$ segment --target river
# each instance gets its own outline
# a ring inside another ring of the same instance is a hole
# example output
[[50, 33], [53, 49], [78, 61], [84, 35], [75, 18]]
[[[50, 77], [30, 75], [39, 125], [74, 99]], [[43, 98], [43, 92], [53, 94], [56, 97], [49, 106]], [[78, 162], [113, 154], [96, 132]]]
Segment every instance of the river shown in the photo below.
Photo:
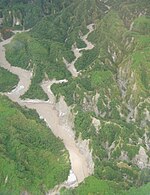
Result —
[[[73, 117], [69, 107], [67, 105], [62, 96], [57, 104], [55, 98], [50, 88], [53, 83], [69, 82], [66, 80], [62, 80], [58, 81], [54, 80], [43, 81], [41, 85], [46, 94], [48, 95], [49, 99], [48, 101], [34, 100], [26, 99], [28, 100], [21, 100], [20, 96], [22, 96], [29, 88], [31, 83], [32, 73], [31, 71], [25, 70], [21, 68], [12, 66], [6, 59], [5, 54], [5, 50], [4, 45], [9, 44], [13, 38], [13, 37], [10, 38], [1, 42], [0, 43], [0, 65], [11, 72], [19, 77], [19, 82], [15, 89], [8, 93], [3, 93], [7, 96], [13, 101], [18, 103], [19, 105], [29, 107], [27, 108], [35, 109], [41, 118], [45, 121], [56, 137], [59, 137], [63, 142], [65, 146], [69, 153], [71, 165], [71, 169], [70, 174], [67, 181], [65, 181], [65, 185], [69, 187], [72, 186], [76, 186], [80, 183], [87, 177], [93, 173], [94, 169], [94, 164], [92, 160], [92, 155], [89, 149], [88, 140], [75, 140], [75, 134], [72, 129], [73, 125], [73, 120], [72, 122]], [[77, 76], [78, 74], [74, 66], [74, 64], [81, 55], [80, 50], [86, 50], [91, 49], [94, 47], [87, 39], [88, 35], [94, 30], [92, 25], [87, 26], [89, 32], [85, 35], [80, 37], [88, 47], [80, 49], [72, 46], [76, 58], [71, 64], [70, 69], [73, 76]]]

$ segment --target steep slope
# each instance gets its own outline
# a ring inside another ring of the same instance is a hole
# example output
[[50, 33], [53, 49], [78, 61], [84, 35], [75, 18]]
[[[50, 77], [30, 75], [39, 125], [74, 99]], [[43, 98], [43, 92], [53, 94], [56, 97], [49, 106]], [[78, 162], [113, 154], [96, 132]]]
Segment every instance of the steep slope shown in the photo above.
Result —
[[[72, 104], [76, 105], [75, 110], [75, 125], [75, 129], [77, 137], [81, 134], [83, 138], [90, 138], [95, 158], [95, 173], [96, 177], [106, 179], [125, 182], [124, 185], [130, 185], [143, 183], [140, 178], [143, 168], [149, 168], [149, 124], [150, 120], [149, 115], [149, 86], [150, 84], [148, 79], [150, 75], [149, 52], [149, 42], [150, 38], [149, 29], [149, 9], [147, 1], [140, 3], [137, 1], [131, 3], [127, 1], [119, 4], [119, 12], [117, 5], [110, 9], [108, 13], [100, 20], [96, 20], [96, 30], [90, 36], [90, 41], [94, 43], [95, 47], [92, 51], [84, 51], [83, 54], [75, 64], [77, 70], [82, 70], [81, 75], [70, 83], [66, 83], [59, 85], [51, 86], [56, 95], [63, 94], [68, 104]], [[130, 15], [126, 15], [125, 9], [129, 10]]]
[[[4, 46], [9, 43], [13, 38], [8, 39], [4, 40], [0, 43], [0, 48], [1, 66], [8, 70], [19, 77], [19, 81], [17, 85], [13, 90], [8, 93], [5, 93], [12, 101], [16, 102], [20, 105], [29, 108], [35, 109], [39, 115], [41, 119], [45, 121], [47, 125], [51, 129], [55, 136], [60, 138], [63, 142], [65, 146], [69, 153], [70, 163], [71, 161], [71, 167], [70, 174], [67, 181], [64, 182], [67, 187], [71, 185], [73, 181], [73, 185], [76, 185], [84, 180], [84, 178], [90, 175], [93, 171], [93, 163], [92, 159], [91, 154], [88, 147], [88, 142], [80, 140], [79, 143], [75, 141], [75, 136], [72, 130], [72, 114], [70, 113], [70, 109], [66, 104], [62, 97], [58, 103], [55, 102], [55, 97], [52, 92], [49, 88], [53, 83], [58, 83], [67, 82], [67, 80], [63, 80], [55, 81], [57, 80], [47, 81], [42, 81], [41, 87], [48, 96], [48, 101], [42, 101], [37, 99], [35, 100], [31, 99], [21, 100], [21, 96], [27, 91], [31, 83], [32, 72], [23, 69], [19, 67], [13, 67], [6, 59], [5, 54], [5, 50]], [[72, 175], [74, 175], [73, 180], [72, 179]]]
[[0, 154], [1, 152], [0, 161], [1, 166], [0, 171], [1, 178], [0, 181], [0, 193], [5, 194], [18, 194], [27, 192], [33, 194], [45, 194], [49, 189], [62, 182], [67, 178], [69, 171], [70, 165], [68, 157], [68, 153], [64, 149], [64, 147], [61, 141], [56, 138], [52, 133], [46, 126], [44, 122], [39, 119], [39, 117], [35, 111], [19, 107], [18, 105], [13, 103], [5, 97], [0, 95], [0, 141]]
[[[149, 182], [150, 154], [149, 155], [150, 143], [150, 131], [149, 127], [150, 123], [150, 84], [149, 80], [150, 74], [150, 7], [149, 0], [131, 0], [110, 0], [106, 1], [88, 0], [78, 1], [60, 1], [51, 1], [51, 5], [46, 1], [42, 1], [42, 4], [38, 4], [37, 1], [32, 1], [31, 7], [36, 4], [41, 11], [41, 15], [38, 20], [34, 24], [32, 30], [28, 33], [17, 35], [10, 45], [6, 47], [6, 56], [12, 65], [32, 70], [34, 74], [33, 75], [31, 87], [22, 98], [32, 98], [47, 99], [47, 97], [40, 87], [40, 85], [43, 79], [68, 79], [69, 82], [53, 84], [51, 88], [59, 101], [59, 96], [64, 96], [67, 103], [72, 108], [72, 112], [74, 116], [74, 130], [76, 134], [76, 138], [90, 139], [90, 144], [93, 154], [95, 165], [95, 169], [94, 176], [99, 180], [101, 179], [114, 181], [120, 184], [122, 188], [128, 188], [134, 185], [138, 186]], [[82, 53], [74, 65], [76, 70], [79, 74], [73, 78], [66, 66], [65, 62], [71, 63], [76, 59], [72, 47]], [[88, 36], [88, 40], [95, 46], [90, 50], [84, 50], [86, 44], [82, 39], [88, 32], [88, 24], [94, 24], [94, 31]], [[26, 26], [22, 23], [25, 28], [32, 27], [32, 25]], [[37, 14], [32, 13], [34, 17]], [[7, 14], [3, 16], [7, 17]]]
[[14, 86], [18, 83], [18, 79], [17, 76], [12, 74], [8, 71], [1, 67], [0, 68], [0, 92], [8, 92], [12, 90], [13, 90]]

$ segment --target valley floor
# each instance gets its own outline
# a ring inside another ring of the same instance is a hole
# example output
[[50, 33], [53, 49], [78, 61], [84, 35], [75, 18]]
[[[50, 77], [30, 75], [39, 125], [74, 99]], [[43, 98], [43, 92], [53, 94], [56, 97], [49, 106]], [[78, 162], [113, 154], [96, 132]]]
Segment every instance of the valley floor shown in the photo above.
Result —
[[[63, 140], [64, 145], [69, 152], [72, 172], [68, 179], [65, 183], [66, 186], [76, 186], [81, 182], [88, 176], [93, 173], [93, 167], [92, 157], [88, 147], [88, 141], [80, 141], [80, 143], [76, 142], [74, 133], [72, 129], [72, 123], [68, 120], [72, 119], [70, 109], [67, 105], [62, 96], [57, 104], [54, 96], [50, 88], [53, 83], [58, 83], [67, 82], [67, 80], [62, 80], [58, 81], [54, 80], [50, 81], [44, 81], [41, 86], [47, 95], [48, 95], [49, 99], [48, 101], [34, 100], [29, 99], [25, 100], [21, 100], [21, 96], [27, 91], [31, 83], [32, 72], [23, 69], [18, 67], [14, 67], [10, 65], [5, 56], [5, 50], [4, 46], [9, 43], [10, 43], [13, 37], [0, 43], [0, 53], [1, 63], [0, 65], [4, 68], [8, 70], [12, 73], [18, 76], [20, 80], [18, 84], [15, 89], [8, 93], [3, 93], [7, 96], [13, 101], [16, 102], [22, 106], [25, 106], [32, 109], [35, 109], [39, 115], [41, 119], [43, 119], [52, 130], [55, 136]], [[88, 34], [93, 31], [92, 26], [89, 26], [89, 33], [83, 37], [83, 39], [87, 45], [86, 49], [90, 49], [94, 46], [88, 42], [87, 39]], [[73, 76], [77, 74], [76, 71], [73, 74]], [[79, 56], [76, 56], [76, 61]], [[73, 65], [74, 67], [74, 62]], [[84, 147], [84, 152], [83, 150]]]

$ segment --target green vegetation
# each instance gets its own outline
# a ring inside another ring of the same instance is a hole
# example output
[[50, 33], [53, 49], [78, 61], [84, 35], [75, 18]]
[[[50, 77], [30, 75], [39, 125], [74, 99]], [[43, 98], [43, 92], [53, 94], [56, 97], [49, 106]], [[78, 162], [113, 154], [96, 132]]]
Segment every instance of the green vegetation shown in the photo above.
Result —
[[0, 148], [1, 154], [0, 158], [0, 162], [1, 166], [0, 173], [1, 177], [0, 182], [0, 192], [4, 193], [6, 192], [10, 194], [19, 194], [25, 191], [30, 192], [33, 194], [45, 194], [49, 189], [62, 182], [67, 178], [69, 172], [70, 164], [69, 166], [68, 153], [64, 149], [62, 142], [55, 137], [50, 130], [46, 127], [45, 123], [40, 121], [34, 111], [25, 110], [16, 105], [7, 99], [6, 97], [0, 96], [0, 141], [1, 139]]
[[81, 111], [79, 111], [75, 118], [74, 125], [75, 125], [76, 133], [78, 135], [76, 135], [78, 138], [81, 132], [82, 136], [82, 137], [87, 138], [91, 137], [90, 136], [90, 129], [92, 120], [91, 119], [89, 114], [87, 113], [85, 113]]
[[74, 194], [79, 195], [84, 194], [82, 195], [92, 194], [90, 195], [98, 194], [113, 195], [115, 191], [111, 186], [111, 184], [114, 188], [115, 186], [116, 188], [115, 190], [118, 191], [117, 186], [114, 185], [113, 183], [105, 181], [98, 180], [98, 179], [94, 177], [90, 177], [85, 180], [85, 183], [81, 184], [78, 188], [74, 190]]
[[15, 75], [14, 75], [5, 69], [1, 67], [0, 68], [0, 92], [9, 92], [13, 89], [16, 84], [17, 86], [17, 84], [19, 80], [17, 76]]
[[[40, 43], [37, 39], [26, 33], [21, 33], [16, 36], [12, 42], [12, 43], [6, 46], [6, 56], [8, 60], [9, 61], [10, 61], [12, 65], [27, 69], [32, 70], [34, 74], [34, 76], [32, 79], [31, 86], [30, 88], [23, 97], [24, 98], [28, 97], [32, 99], [34, 98], [43, 99], [47, 100], [47, 97], [41, 88], [40, 85], [42, 81], [45, 77], [45, 72], [49, 78], [50, 79], [54, 78], [59, 79], [63, 79], [70, 76], [71, 74], [67, 71], [66, 70], [65, 64], [63, 63], [62, 56], [64, 56], [68, 55], [68, 58], [66, 57], [67, 60], [70, 56], [69, 56], [71, 52], [67, 51], [62, 45], [63, 44], [49, 42], [49, 46], [42, 43], [43, 42], [45, 42], [45, 40], [40, 39]], [[63, 53], [61, 53], [62, 51], [63, 49]]]
[[[141, 3], [141, 5], [138, 1], [130, 3], [128, 2], [124, 3], [121, 2], [117, 5], [114, 4], [112, 9], [100, 19], [96, 21], [96, 30], [89, 36], [89, 40], [96, 46], [93, 50], [83, 52], [83, 54], [75, 64], [78, 70], [83, 70], [81, 75], [78, 78], [70, 80], [65, 84], [53, 85], [52, 90], [57, 97], [63, 95], [68, 104], [74, 105], [75, 119], [74, 127], [77, 137], [82, 136], [83, 139], [91, 139], [90, 145], [93, 150], [93, 154], [95, 165], [95, 170], [94, 175], [99, 179], [110, 180], [122, 184], [122, 188], [128, 189], [130, 187], [135, 185], [138, 186], [145, 183], [141, 181], [141, 171], [138, 166], [134, 163], [134, 158], [139, 151], [141, 145], [144, 147], [149, 157], [149, 153], [146, 148], [143, 138], [145, 131], [149, 132], [148, 122], [145, 122], [145, 126], [141, 127], [142, 122], [146, 116], [144, 113], [144, 109], [150, 110], [148, 109], [148, 101], [144, 103], [140, 98], [141, 97], [145, 99], [149, 97], [149, 75], [150, 77], [149, 54], [150, 50], [149, 45], [150, 36], [149, 35], [149, 18], [146, 14], [138, 18], [134, 13], [135, 9], [140, 13], [147, 6], [146, 1]], [[127, 122], [128, 117], [130, 112], [127, 103], [133, 110], [137, 106], [137, 116], [132, 116], [134, 120]], [[101, 122], [98, 131], [92, 123], [92, 118], [94, 117]], [[122, 70], [121, 80], [126, 83], [126, 87], [122, 86], [120, 88], [120, 79], [119, 70]], [[132, 15], [126, 16], [124, 10], [131, 9]], [[142, 143], [139, 143], [139, 138], [143, 140]], [[132, 87], [136, 85], [134, 93]], [[125, 96], [122, 95], [123, 91], [125, 92]], [[133, 27], [130, 29], [132, 23], [133, 21]], [[122, 154], [126, 154], [124, 159]], [[118, 10], [117, 6], [121, 7]], [[140, 9], [138, 6], [140, 4]]]
[[94, 194], [101, 195], [113, 195], [116, 193], [114, 192], [120, 191], [119, 188], [119, 186], [116, 186], [118, 185], [112, 182], [105, 181], [99, 180], [96, 178], [92, 176], [88, 177], [90, 178], [85, 179], [84, 183], [79, 185], [80, 186], [72, 190], [68, 190], [62, 189], [61, 191], [61, 195], [82, 195], [80, 194], [85, 195], [96, 195]]
[[98, 180], [98, 179], [92, 176], [88, 178], [87, 178], [83, 184], [79, 185], [80, 186], [72, 190], [62, 189], [61, 191], [61, 195], [149, 195], [150, 185], [150, 184], [147, 184], [139, 188], [131, 188], [130, 190], [124, 191], [121, 190], [122, 186], [121, 185], [119, 186], [115, 183], [102, 180]]
[[[107, 2], [94, 0], [66, 0], [50, 1], [46, 0], [42, 1], [36, 0], [31, 3], [27, 0], [22, 3], [19, 1], [3, 1], [0, 5], [4, 19], [4, 27], [16, 28], [12, 21], [13, 16], [8, 14], [8, 9], [4, 8], [10, 4], [14, 14], [21, 22], [20, 27], [28, 28], [33, 27], [31, 31], [27, 33], [17, 34], [12, 42], [6, 46], [6, 56], [9, 62], [14, 66], [19, 66], [33, 71], [32, 83], [29, 90], [24, 94], [23, 98], [31, 98], [48, 99], [40, 86], [43, 79], [68, 79], [68, 83], [56, 84], [52, 85], [52, 90], [58, 100], [61, 95], [63, 95], [68, 105], [72, 107], [72, 112], [75, 113], [74, 129], [76, 133], [76, 137], [81, 137], [84, 139], [90, 139], [90, 147], [93, 152], [93, 158], [95, 165], [94, 176], [89, 178], [75, 190], [61, 192], [64, 194], [106, 194], [114, 193], [118, 195], [135, 194], [144, 195], [148, 194], [149, 186], [148, 182], [149, 172], [147, 169], [148, 165], [144, 165], [146, 169], [141, 170], [135, 161], [135, 157], [139, 152], [141, 145], [145, 150], [148, 159], [150, 156], [147, 145], [147, 141], [150, 137], [150, 133], [148, 117], [150, 110], [149, 106], [150, 86], [150, 16], [150, 7], [149, 0], [134, 0], [130, 1], [124, 0], [108, 0]], [[88, 40], [92, 42], [95, 47], [91, 50], [87, 51], [83, 51], [82, 56], [76, 61], [75, 66], [82, 73], [76, 78], [72, 78], [63, 61], [63, 56], [69, 63], [75, 59], [71, 48], [75, 41], [79, 49], [86, 46], [80, 38], [79, 33], [87, 34], [87, 30], [86, 26], [91, 23], [95, 23], [95, 31], [89, 35]], [[116, 190], [123, 189], [127, 190], [131, 187], [136, 186], [128, 191], [121, 192], [114, 191], [114, 184], [121, 187]], [[98, 128], [93, 122], [94, 118], [100, 122]], [[103, 186], [101, 193], [99, 185]], [[136, 190], [140, 185], [144, 186]]]
[[111, 71], [96, 71], [94, 72], [93, 70], [91, 78], [91, 85], [94, 86], [92, 87], [97, 89], [103, 87], [107, 85], [108, 86], [110, 86], [113, 81], [112, 76], [112, 75]]
[[5, 40], [11, 37], [14, 33], [11, 31], [7, 29], [2, 29], [1, 31], [1, 35], [4, 40]]
[[146, 184], [148, 185], [145, 185], [137, 189], [138, 188], [132, 188], [131, 190], [124, 192], [122, 192], [122, 195], [149, 195], [150, 188], [150, 184]]
[[145, 35], [150, 34], [150, 23], [149, 18], [148, 18], [144, 16], [140, 17], [136, 19], [135, 19], [134, 23], [133, 28], [134, 31], [140, 33], [140, 34], [144, 34]]

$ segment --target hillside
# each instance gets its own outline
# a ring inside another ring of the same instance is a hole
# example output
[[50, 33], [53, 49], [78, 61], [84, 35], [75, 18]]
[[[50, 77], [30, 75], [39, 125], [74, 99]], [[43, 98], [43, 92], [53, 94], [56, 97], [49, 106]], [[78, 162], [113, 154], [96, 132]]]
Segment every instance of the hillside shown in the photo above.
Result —
[[[0, 6], [0, 12], [3, 17], [3, 23], [1, 26], [2, 38], [6, 29], [32, 29], [28, 32], [24, 32], [16, 35], [10, 44], [6, 46], [6, 59], [13, 65], [33, 72], [30, 88], [23, 94], [22, 99], [35, 99], [48, 100], [48, 96], [41, 86], [42, 81], [55, 79], [57, 80], [66, 79], [69, 82], [55, 83], [50, 87], [56, 97], [58, 102], [62, 96], [71, 110], [74, 121], [73, 127], [77, 140], [82, 139], [80, 138], [89, 140], [91, 150], [94, 163], [94, 170], [93, 177], [87, 181], [91, 185], [95, 182], [101, 182], [106, 181], [108, 186], [112, 184], [112, 193], [117, 184], [117, 190], [127, 190], [131, 187], [138, 187], [146, 184], [150, 182], [150, 101], [150, 4], [149, 0], [109, 0], [105, 1], [89, 0], [70, 0], [56, 1], [38, 0], [14, 1], [2, 0]], [[80, 187], [74, 190], [66, 193], [80, 194]], [[96, 191], [91, 191], [94, 195], [97, 191], [100, 195], [100, 189], [95, 186]], [[17, 78], [12, 78], [15, 84]], [[88, 193], [82, 184], [84, 189]]]
[[39, 120], [37, 113], [33, 110], [29, 110], [24, 108], [19, 107], [18, 105], [13, 103], [5, 97], [0, 95], [0, 141], [1, 139], [0, 148], [0, 154], [1, 152], [0, 161], [1, 166], [0, 171], [1, 178], [0, 181], [0, 193], [5, 194], [14, 194], [16, 195], [25, 192], [29, 192], [32, 194], [44, 194], [49, 191], [49, 189], [62, 182], [67, 178], [70, 166], [68, 158], [68, 153], [64, 149], [62, 142], [55, 137], [52, 133], [46, 126], [44, 122]]

